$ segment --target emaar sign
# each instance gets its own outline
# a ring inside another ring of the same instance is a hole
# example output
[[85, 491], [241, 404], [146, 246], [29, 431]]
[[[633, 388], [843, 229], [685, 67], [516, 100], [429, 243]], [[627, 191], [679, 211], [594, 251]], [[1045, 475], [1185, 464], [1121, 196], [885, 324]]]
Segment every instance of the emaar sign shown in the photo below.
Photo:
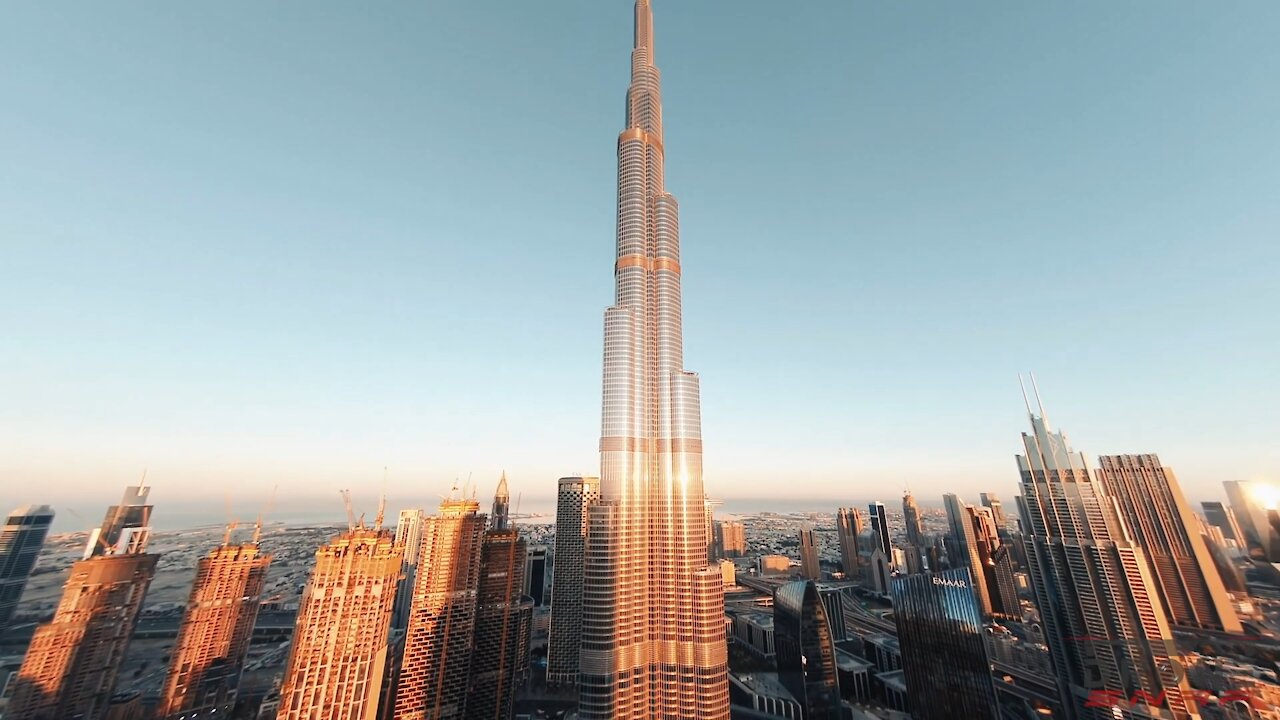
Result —
[[962, 580], [954, 579], [948, 579], [934, 576], [932, 579], [934, 585], [938, 585], [957, 588], [968, 588], [968, 583]]

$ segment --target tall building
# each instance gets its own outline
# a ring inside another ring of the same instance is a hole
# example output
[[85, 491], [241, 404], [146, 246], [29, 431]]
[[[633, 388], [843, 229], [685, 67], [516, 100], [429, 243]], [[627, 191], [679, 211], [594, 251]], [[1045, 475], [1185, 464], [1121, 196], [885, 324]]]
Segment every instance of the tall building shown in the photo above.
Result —
[[256, 531], [252, 542], [232, 545], [230, 528], [224, 542], [199, 561], [184, 617], [173, 649], [170, 666], [158, 714], [162, 718], [204, 717], [207, 711], [230, 713], [234, 707], [239, 683], [259, 608], [271, 556], [261, 552]]
[[510, 720], [513, 714], [516, 690], [527, 674], [529, 663], [529, 643], [532, 603], [523, 593], [525, 582], [524, 572], [527, 559], [526, 545], [508, 519], [509, 496], [504, 473], [494, 502], [489, 531], [485, 532], [482, 541], [476, 600], [475, 632], [471, 647], [471, 659], [465, 717], [472, 720]]
[[458, 498], [456, 492], [440, 504], [437, 514], [427, 518], [423, 526], [419, 573], [414, 589], [412, 607], [394, 705], [394, 720], [439, 720], [464, 717], [469, 686], [484, 533], [486, 528], [486, 516], [478, 513], [479, 505], [475, 500]]
[[944, 494], [943, 499], [951, 534], [951, 543], [949, 547], [949, 558], [952, 567], [964, 567], [969, 569], [970, 576], [977, 579], [972, 585], [979, 606], [984, 617], [991, 617], [994, 612], [990, 588], [986, 580], [987, 567], [984, 562], [975, 532], [972, 508], [964, 503], [954, 494]]
[[1164, 717], [1183, 720], [1199, 716], [1186, 679], [1177, 672], [1176, 649], [1167, 615], [1141, 547], [1126, 535], [1116, 503], [1094, 476], [1083, 453], [1073, 452], [1064, 433], [1052, 431], [1041, 406], [1038, 416], [1027, 405], [1032, 432], [1022, 436], [1025, 454], [1017, 456], [1023, 499], [1020, 504], [1030, 576], [1041, 617], [1042, 627], [1068, 718], [1113, 719], [1113, 708], [1091, 701], [1091, 694], [1102, 692], [1151, 701], [1138, 706], [1136, 712], [1159, 712], [1149, 705], [1163, 703]]
[[843, 618], [829, 618], [814, 581], [796, 581], [779, 586], [774, 592], [773, 613], [774, 640], [779, 681], [802, 706], [803, 717], [807, 720], [841, 720], [842, 715], [832, 623], [842, 623]]
[[1247, 543], [1244, 534], [1237, 521], [1233, 510], [1222, 503], [1206, 501], [1201, 503], [1205, 517], [1209, 523], [1222, 531], [1224, 539], [1232, 541], [1242, 548], [1247, 548]]
[[891, 596], [912, 718], [919, 720], [947, 720], [954, 718], [997, 720], [1000, 716], [987, 652], [982, 612], [970, 587], [971, 577], [966, 567], [938, 573], [921, 573], [898, 578], [892, 582]]
[[837, 534], [841, 555], [842, 569], [847, 577], [852, 579], [861, 576], [862, 564], [858, 546], [858, 538], [863, 529], [861, 516], [855, 508], [839, 508], [836, 517]]
[[527, 551], [527, 555], [525, 571], [525, 586], [524, 593], [532, 600], [535, 607], [543, 607], [548, 605], [547, 588], [548, 546], [544, 545], [529, 545]]
[[145, 504], [149, 488], [142, 486], [127, 487], [124, 501], [110, 510], [102, 527], [91, 533], [84, 559], [73, 564], [59, 604], [51, 621], [37, 627], [14, 684], [13, 696], [5, 716], [17, 720], [48, 720], [79, 717], [94, 718], [107, 712], [116, 681], [159, 557], [145, 552], [151, 507]]
[[903, 497], [903, 512], [906, 536], [908, 544], [916, 548], [924, 547], [923, 532], [920, 516], [920, 510], [912, 494], [908, 490]]
[[1241, 632], [1242, 628], [1220, 575], [1199, 530], [1199, 521], [1191, 510], [1171, 469], [1162, 466], [1156, 454], [1101, 456], [1097, 476], [1106, 493], [1117, 500], [1125, 524], [1132, 538], [1142, 547], [1162, 601], [1174, 624], [1185, 627]]
[[1268, 500], [1274, 502], [1277, 498], [1262, 497], [1266, 491], [1258, 484], [1240, 481], [1228, 481], [1223, 483], [1229, 501], [1237, 521], [1245, 537], [1245, 546], [1252, 556], [1274, 563], [1280, 562], [1280, 529], [1274, 527], [1269, 516]]
[[799, 531], [799, 552], [801, 572], [806, 579], [813, 580], [821, 580], [820, 566], [814, 528], [811, 524], [804, 523]]
[[724, 558], [739, 558], [745, 556], [747, 551], [745, 536], [745, 526], [739, 521], [716, 521], [714, 525], [714, 545], [718, 556]]
[[971, 566], [971, 576], [984, 586], [991, 606], [990, 614], [997, 617], [1021, 620], [1021, 608], [1014, 576], [1015, 562], [1008, 546], [1003, 543], [994, 513], [991, 508], [965, 505], [964, 510], [972, 527], [974, 545], [976, 549], [980, 574], [974, 577]]
[[389, 634], [398, 580], [402, 570], [403, 555], [391, 532], [382, 530], [380, 517], [373, 528], [354, 525], [317, 550], [314, 569], [300, 602], [291, 649], [280, 694], [278, 720], [311, 720], [318, 718], [349, 720], [375, 720], [389, 659]]
[[407, 626], [420, 551], [422, 527], [426, 516], [421, 508], [409, 508], [400, 510], [393, 543], [403, 552], [403, 578], [398, 582], [393, 614], [393, 627], [403, 631]]
[[660, 76], [654, 62], [653, 17], [649, 0], [637, 0], [625, 128], [618, 138], [618, 206], [615, 304], [605, 312], [600, 502], [590, 509], [585, 571], [579, 705], [582, 720], [670, 718], [722, 719], [730, 716], [722, 577], [719, 568], [708, 565], [698, 376], [683, 369], [680, 254], [677, 202], [664, 188], [664, 154]]
[[1007, 528], [1007, 521], [1002, 503], [995, 493], [988, 492], [980, 493], [980, 501], [982, 506], [990, 510], [997, 527], [997, 531], [1004, 532]]
[[552, 578], [552, 604], [548, 646], [547, 682], [554, 685], [576, 684], [578, 678], [579, 652], [582, 636], [584, 556], [587, 530], [587, 509], [600, 499], [600, 479], [595, 477], [575, 477], [560, 478], [558, 485], [554, 563]]
[[886, 509], [883, 503], [875, 502], [869, 505], [868, 509], [869, 519], [875, 545], [872, 549], [878, 548], [887, 556], [891, 556], [893, 548], [890, 538]]
[[35, 566], [38, 555], [54, 518], [55, 512], [47, 505], [19, 507], [8, 514], [4, 527], [0, 531], [0, 635], [6, 630], [15, 612], [24, 589]]

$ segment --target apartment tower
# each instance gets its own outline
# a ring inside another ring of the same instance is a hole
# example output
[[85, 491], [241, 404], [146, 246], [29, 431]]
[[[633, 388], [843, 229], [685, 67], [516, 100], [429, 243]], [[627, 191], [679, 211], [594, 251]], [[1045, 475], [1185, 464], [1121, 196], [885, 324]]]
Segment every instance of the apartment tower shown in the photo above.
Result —
[[316, 551], [315, 567], [301, 600], [280, 698], [279, 720], [375, 720], [389, 657], [389, 632], [397, 586], [401, 573], [403, 556], [391, 532], [381, 529], [381, 516], [372, 528], [354, 525]]
[[37, 627], [14, 683], [14, 691], [5, 716], [14, 720], [46, 720], [81, 717], [96, 718], [107, 712], [118, 674], [133, 633], [137, 619], [154, 574], [159, 555], [145, 553], [152, 507], [147, 504], [148, 486], [132, 486], [126, 489], [124, 500], [109, 511], [102, 526], [91, 533], [84, 559], [72, 565], [60, 602], [51, 621]]
[[230, 527], [223, 543], [199, 561], [184, 617], [173, 649], [171, 663], [158, 713], [161, 718], [203, 717], [211, 711], [230, 713], [234, 707], [239, 683], [255, 623], [271, 556], [260, 551], [257, 528], [250, 543], [232, 544]]
[[799, 552], [801, 573], [804, 578], [810, 580], [821, 580], [821, 572], [814, 528], [811, 524], [804, 523], [799, 531]]
[[837, 513], [836, 518], [838, 540], [840, 549], [842, 568], [847, 578], [852, 579], [860, 577], [863, 564], [859, 553], [858, 538], [864, 528], [861, 517], [856, 508], [840, 508]]
[[614, 305], [605, 311], [601, 464], [601, 501], [590, 509], [585, 565], [579, 707], [582, 720], [672, 718], [719, 720], [730, 716], [722, 573], [707, 563], [708, 532], [702, 475], [702, 446], [698, 376], [683, 368], [679, 226], [677, 200], [664, 188], [664, 151], [660, 75], [654, 61], [653, 14], [648, 0], [635, 3], [635, 26], [625, 127], [618, 139], [618, 202]]
[[0, 634], [6, 630], [15, 612], [23, 591], [34, 568], [39, 553], [55, 515], [53, 509], [47, 505], [19, 507], [8, 514], [4, 527], [0, 531]]
[[596, 477], [573, 476], [560, 478], [558, 484], [555, 545], [553, 559], [550, 625], [548, 643], [547, 683], [554, 685], [571, 685], [577, 683], [581, 638], [585, 540], [587, 531], [587, 509], [600, 499], [600, 480]]

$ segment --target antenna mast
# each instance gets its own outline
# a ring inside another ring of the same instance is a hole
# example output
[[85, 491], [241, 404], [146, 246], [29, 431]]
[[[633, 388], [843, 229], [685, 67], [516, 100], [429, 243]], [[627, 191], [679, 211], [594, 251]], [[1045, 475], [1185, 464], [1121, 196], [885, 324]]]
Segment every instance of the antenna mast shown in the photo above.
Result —
[[350, 494], [350, 490], [344, 489], [339, 491], [344, 503], [346, 515], [348, 520], [349, 530], [354, 530], [356, 526], [356, 519]]

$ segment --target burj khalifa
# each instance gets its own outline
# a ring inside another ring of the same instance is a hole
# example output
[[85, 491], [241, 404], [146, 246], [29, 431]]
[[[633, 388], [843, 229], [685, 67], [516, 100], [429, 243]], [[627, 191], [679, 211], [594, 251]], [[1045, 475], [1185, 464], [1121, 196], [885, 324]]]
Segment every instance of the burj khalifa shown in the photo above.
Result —
[[615, 303], [605, 313], [600, 502], [590, 508], [584, 567], [582, 642], [580, 656], [580, 716], [587, 720], [713, 720], [729, 718], [729, 705], [722, 577], [707, 561], [708, 533], [702, 479], [702, 446], [698, 376], [683, 369], [680, 248], [677, 201], [664, 187], [664, 155], [660, 74], [654, 63], [653, 18], [649, 0], [635, 2], [635, 29], [625, 127], [618, 139], [618, 189], [616, 283]]

